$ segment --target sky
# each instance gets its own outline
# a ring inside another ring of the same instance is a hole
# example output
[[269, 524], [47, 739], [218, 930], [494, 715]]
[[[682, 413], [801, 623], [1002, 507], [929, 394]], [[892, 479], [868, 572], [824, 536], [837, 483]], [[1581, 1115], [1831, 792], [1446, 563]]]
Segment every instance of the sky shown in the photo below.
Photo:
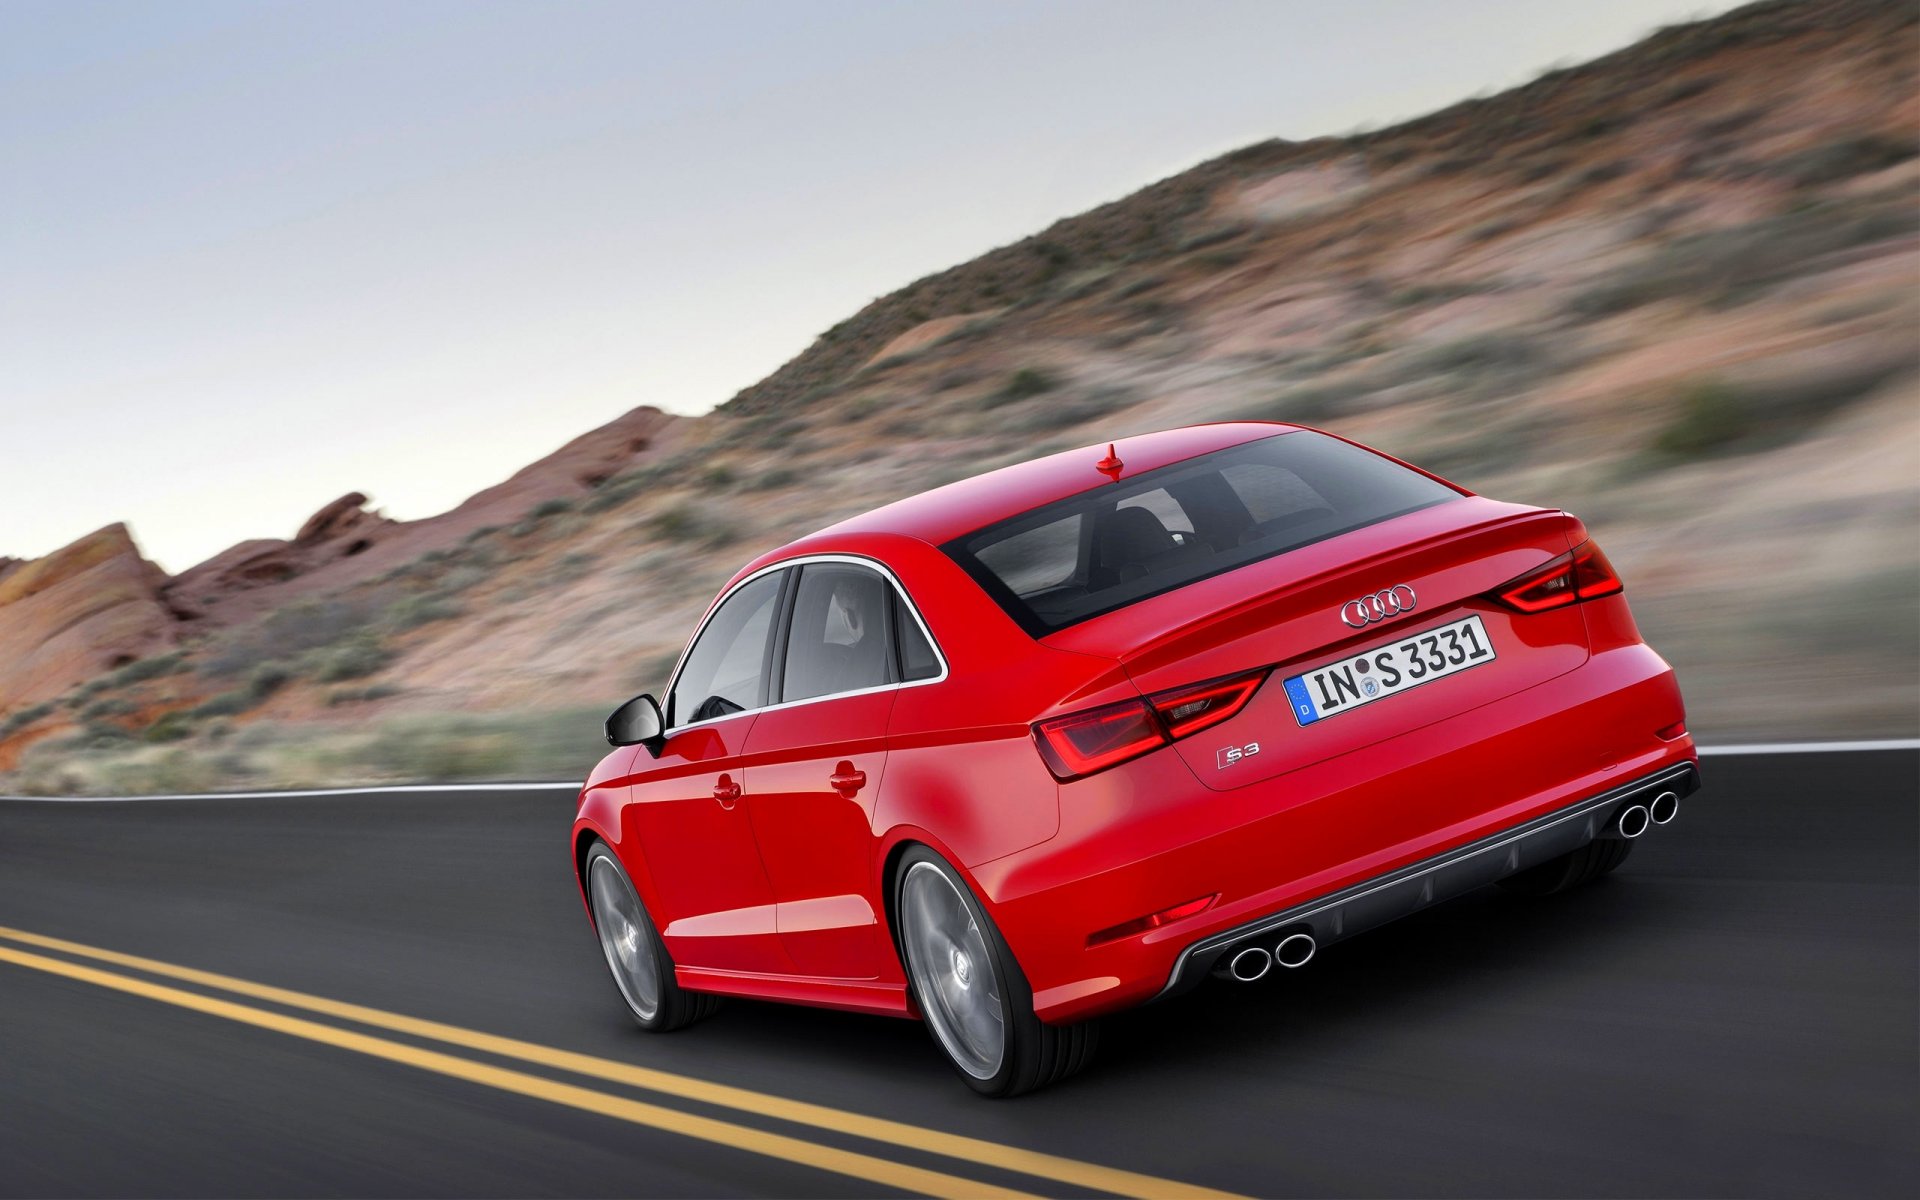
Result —
[[1615, 49], [1663, 24], [1722, 12], [1728, 4], [1634, 0], [1576, 6], [1544, 0], [1047, 0], [956, 4], [818, 0], [239, 3], [0, 0], [0, 555], [35, 558], [111, 521], [126, 520], [152, 559], [176, 572], [248, 537], [287, 537], [323, 503], [354, 489], [403, 520], [439, 513], [569, 439], [640, 404], [699, 414], [758, 380], [872, 298], [1233, 148], [1275, 136], [1298, 139], [1388, 124]]

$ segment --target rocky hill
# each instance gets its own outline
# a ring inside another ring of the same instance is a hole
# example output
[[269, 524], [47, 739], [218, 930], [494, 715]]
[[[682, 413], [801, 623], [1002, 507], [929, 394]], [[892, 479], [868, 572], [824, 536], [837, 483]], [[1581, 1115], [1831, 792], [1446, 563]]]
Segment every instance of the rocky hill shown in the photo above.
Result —
[[1920, 62], [1912, 4], [1799, 0], [1666, 30], [1614, 55], [1378, 133], [1248, 147], [880, 298], [707, 417], [677, 420], [642, 407], [436, 519], [393, 523], [352, 493], [326, 506], [290, 540], [247, 542], [169, 580], [114, 526], [36, 563], [0, 562], [0, 787], [121, 791], [389, 777], [580, 774], [595, 755], [595, 710], [656, 684], [711, 590], [744, 558], [843, 515], [983, 468], [1152, 428], [1232, 416], [1304, 421], [1364, 439], [1501, 498], [1565, 505], [1586, 517], [1624, 571], [1647, 633], [1680, 668], [1698, 730], [1715, 737], [1913, 733], [1920, 673], [1920, 538]]

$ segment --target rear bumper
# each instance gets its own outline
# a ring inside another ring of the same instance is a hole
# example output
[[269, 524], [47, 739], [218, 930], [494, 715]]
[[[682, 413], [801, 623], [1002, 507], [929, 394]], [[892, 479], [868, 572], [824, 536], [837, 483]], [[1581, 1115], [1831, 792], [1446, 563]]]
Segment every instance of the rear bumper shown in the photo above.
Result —
[[1655, 773], [1592, 798], [1338, 892], [1249, 922], [1201, 940], [1180, 951], [1162, 996], [1184, 991], [1201, 981], [1228, 950], [1245, 942], [1276, 938], [1281, 930], [1307, 932], [1322, 947], [1494, 882], [1567, 853], [1595, 839], [1622, 808], [1668, 790], [1684, 798], [1699, 789], [1697, 764], [1688, 762]]
[[[1060, 832], [1049, 841], [971, 870], [1032, 987], [1036, 1012], [1047, 1022], [1069, 1022], [1144, 1002], [1203, 977], [1218, 951], [1273, 922], [1332, 907], [1314, 920], [1317, 940], [1330, 941], [1463, 890], [1573, 848], [1593, 835], [1581, 814], [1615, 807], [1622, 792], [1685, 771], [1690, 791], [1696, 754], [1689, 736], [1660, 737], [1685, 717], [1671, 669], [1650, 648], [1638, 643], [1594, 654], [1586, 665], [1531, 688], [1357, 751], [1229, 791], [1208, 790], [1177, 755], [1161, 752], [1062, 788]], [[1208, 895], [1216, 899], [1205, 911], [1134, 936], [1090, 944], [1093, 932]], [[1514, 852], [1482, 855], [1492, 845]]]

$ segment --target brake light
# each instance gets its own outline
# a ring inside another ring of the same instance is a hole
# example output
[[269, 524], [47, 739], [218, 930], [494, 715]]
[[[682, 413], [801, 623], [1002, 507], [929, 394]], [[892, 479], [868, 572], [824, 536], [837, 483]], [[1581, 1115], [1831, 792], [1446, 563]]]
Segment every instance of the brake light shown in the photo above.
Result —
[[1171, 738], [1176, 740], [1217, 724], [1233, 716], [1247, 704], [1269, 673], [1267, 667], [1242, 675], [1216, 680], [1159, 693], [1149, 698], [1149, 702], [1163, 723]]
[[1050, 771], [1062, 782], [1097, 773], [1229, 719], [1245, 707], [1271, 670], [1265, 667], [1255, 671], [1160, 692], [1141, 700], [1128, 701], [1038, 723], [1034, 727], [1035, 742]]
[[1579, 600], [1586, 600], [1619, 593], [1624, 590], [1624, 584], [1598, 544], [1589, 540], [1573, 552], [1574, 564], [1574, 587]]
[[1089, 775], [1158, 748], [1170, 739], [1145, 701], [1129, 701], [1039, 723], [1034, 728], [1036, 744], [1053, 775], [1063, 781]]
[[1549, 563], [1498, 588], [1490, 595], [1498, 602], [1523, 613], [1536, 613], [1622, 592], [1623, 584], [1610, 562], [1595, 542], [1588, 540], [1569, 553], [1553, 559]]

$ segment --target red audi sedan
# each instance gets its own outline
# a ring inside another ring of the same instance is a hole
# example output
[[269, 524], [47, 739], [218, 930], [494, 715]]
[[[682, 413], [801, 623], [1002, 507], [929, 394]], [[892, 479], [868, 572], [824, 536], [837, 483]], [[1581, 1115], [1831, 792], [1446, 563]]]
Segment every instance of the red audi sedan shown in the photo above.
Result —
[[1640, 638], [1612, 565], [1571, 514], [1487, 499], [1349, 440], [1294, 426], [1244, 422], [1182, 428], [1025, 462], [875, 509], [759, 557], [728, 582], [695, 631], [660, 700], [640, 695], [608, 718], [609, 753], [586, 781], [572, 837], [582, 894], [619, 992], [643, 1029], [670, 1030], [703, 1016], [727, 994], [922, 1019], [966, 1083], [986, 1095], [1013, 1095], [1064, 1077], [1089, 1059], [1096, 1016], [1183, 990], [1212, 975], [1243, 981], [1306, 964], [1322, 946], [1495, 881], [1529, 894], [1558, 891], [1619, 867], [1635, 839], [1672, 819], [1697, 782], [1697, 759], [1672, 669]]

